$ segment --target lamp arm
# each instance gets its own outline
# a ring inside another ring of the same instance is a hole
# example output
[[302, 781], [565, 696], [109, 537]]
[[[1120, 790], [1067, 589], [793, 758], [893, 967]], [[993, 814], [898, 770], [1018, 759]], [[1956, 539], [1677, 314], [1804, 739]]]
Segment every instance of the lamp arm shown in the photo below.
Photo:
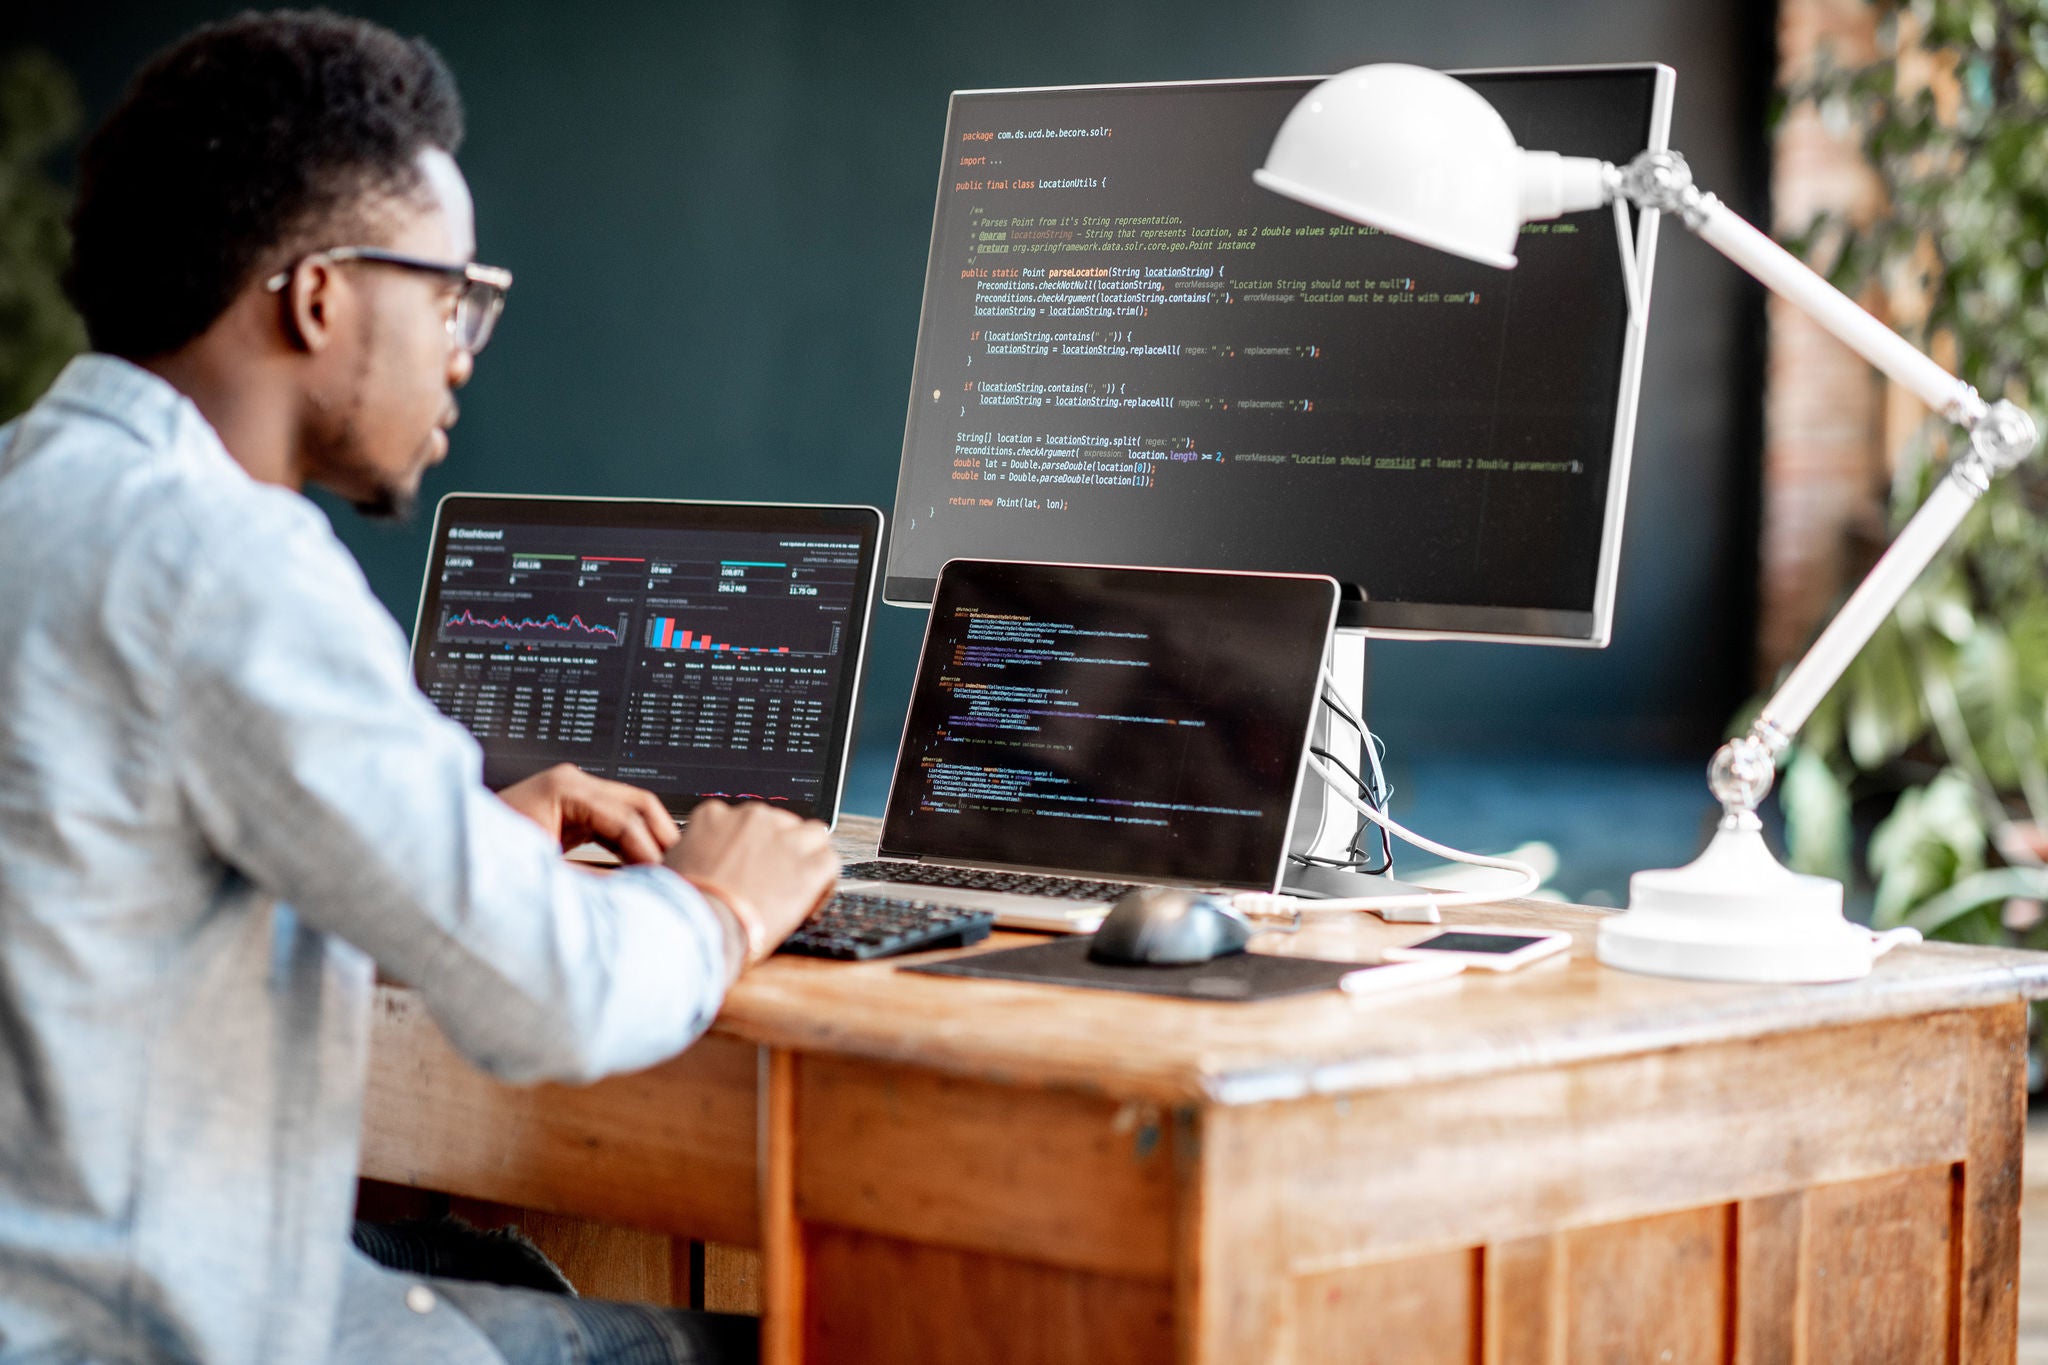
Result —
[[1639, 206], [1677, 214], [1688, 229], [1821, 325], [1849, 347], [1951, 421], [1972, 429], [1988, 410], [1975, 389], [1949, 373], [1770, 238], [1729, 209], [1713, 195], [1697, 189], [1682, 155], [1668, 151], [1645, 152], [1608, 179], [1610, 191]]
[[1755, 809], [1771, 788], [1778, 759], [1824, 697], [1995, 478], [2033, 453], [2039, 439], [2030, 414], [2005, 400], [1987, 405], [1973, 387], [1957, 379], [1711, 195], [1696, 189], [1682, 155], [1652, 151], [1604, 176], [1609, 193], [1642, 207], [1677, 214], [1690, 230], [1817, 322], [1872, 364], [1972, 435], [1968, 450], [1954, 459], [1941, 482], [1760, 711], [1748, 732], [1723, 745], [1709, 766], [1709, 786], [1724, 808], [1723, 827], [1755, 828]]
[[1716, 753], [1709, 767], [1709, 787], [1724, 807], [1724, 821], [1746, 827], [1757, 818], [1752, 813], [1771, 789], [1778, 759], [1824, 697], [1954, 531], [1983, 490], [1958, 476], [1962, 466], [1957, 462], [1761, 709], [1746, 733], [1728, 741]]

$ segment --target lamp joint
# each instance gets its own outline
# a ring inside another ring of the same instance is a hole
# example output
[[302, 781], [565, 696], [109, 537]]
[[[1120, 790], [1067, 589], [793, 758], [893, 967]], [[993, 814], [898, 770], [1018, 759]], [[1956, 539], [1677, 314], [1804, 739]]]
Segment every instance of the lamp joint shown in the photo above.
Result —
[[1767, 716], [1758, 716], [1747, 733], [1727, 741], [1715, 754], [1707, 770], [1710, 790], [1724, 808], [1723, 826], [1748, 828], [1742, 817], [1754, 820], [1754, 811], [1773, 787], [1777, 760], [1788, 746], [1791, 738]]
[[1682, 154], [1669, 150], [1650, 150], [1639, 154], [1619, 174], [1618, 188], [1621, 195], [1640, 208], [1677, 214], [1689, 229], [1698, 230], [1719, 202], [1713, 195], [1703, 192], [1696, 187], [1688, 164]]
[[1942, 417], [1968, 430], [1974, 430], [1987, 419], [1990, 410], [1975, 387], [1958, 380], [1954, 395], [1941, 411]]
[[[1970, 430], [1970, 445], [1950, 467], [1950, 479], [1955, 479], [1974, 495], [1990, 491], [1992, 481], [2033, 454], [2040, 441], [2040, 430], [2034, 423], [2034, 412], [1999, 398], [1998, 402], [1983, 408], [1974, 422], [1963, 422]], [[1970, 397], [1976, 397], [1976, 391], [1970, 388]]]

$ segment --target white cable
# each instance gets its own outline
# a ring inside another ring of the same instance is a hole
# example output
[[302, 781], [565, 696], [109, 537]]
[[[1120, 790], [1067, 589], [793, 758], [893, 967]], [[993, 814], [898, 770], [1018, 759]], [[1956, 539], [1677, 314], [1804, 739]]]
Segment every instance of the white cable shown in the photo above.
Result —
[[1354, 727], [1360, 737], [1360, 745], [1372, 775], [1372, 784], [1376, 793], [1383, 798], [1388, 789], [1381, 763], [1381, 746], [1377, 736], [1349, 706], [1344, 699], [1332, 673], [1326, 666], [1322, 672], [1323, 701]]
[[1531, 865], [1513, 859], [1483, 856], [1453, 849], [1412, 832], [1347, 791], [1332, 769], [1312, 755], [1307, 762], [1335, 795], [1396, 837], [1446, 860], [1518, 874], [1513, 888], [1488, 891], [1424, 892], [1316, 900], [1263, 893], [1242, 893], [1233, 898], [1234, 907], [1247, 914], [1295, 914], [1305, 911], [1380, 911], [1418, 907], [1450, 907], [1487, 904], [1528, 894], [1541, 884], [1542, 874]]
[[1624, 196], [1617, 194], [1612, 200], [1622, 261], [1622, 271], [1628, 306], [1628, 320], [1631, 327], [1640, 327], [1643, 321], [1642, 290], [1628, 203]]
[[1357, 716], [1344, 700], [1334, 675], [1326, 663], [1321, 672], [1320, 679], [1324, 702], [1363, 732], [1366, 728], [1363, 721]]

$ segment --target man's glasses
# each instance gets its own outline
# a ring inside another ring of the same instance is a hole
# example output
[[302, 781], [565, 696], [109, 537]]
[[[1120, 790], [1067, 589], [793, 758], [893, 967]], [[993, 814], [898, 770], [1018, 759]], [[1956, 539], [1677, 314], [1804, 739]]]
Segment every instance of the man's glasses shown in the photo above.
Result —
[[[360, 261], [439, 275], [456, 287], [456, 303], [447, 323], [451, 342], [474, 357], [489, 340], [514, 276], [508, 270], [474, 263], [451, 264], [423, 259], [372, 247], [346, 245], [310, 254], [335, 262]], [[264, 281], [264, 288], [273, 294], [284, 290], [293, 271], [286, 268]]]

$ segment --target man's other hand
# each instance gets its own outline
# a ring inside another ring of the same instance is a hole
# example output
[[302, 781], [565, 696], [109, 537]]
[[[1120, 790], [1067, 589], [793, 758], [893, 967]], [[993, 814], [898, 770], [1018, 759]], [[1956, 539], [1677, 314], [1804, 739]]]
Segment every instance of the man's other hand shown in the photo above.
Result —
[[725, 903], [749, 931], [749, 966], [774, 950], [831, 892], [841, 866], [825, 825], [761, 803], [731, 805], [711, 799], [695, 807], [686, 817], [686, 830], [665, 856], [666, 865]]
[[593, 841], [611, 850], [627, 863], [650, 864], [661, 861], [665, 850], [676, 844], [682, 833], [656, 796], [630, 785], [593, 776], [565, 762], [504, 789], [499, 795], [512, 808], [537, 823], [566, 850]]

